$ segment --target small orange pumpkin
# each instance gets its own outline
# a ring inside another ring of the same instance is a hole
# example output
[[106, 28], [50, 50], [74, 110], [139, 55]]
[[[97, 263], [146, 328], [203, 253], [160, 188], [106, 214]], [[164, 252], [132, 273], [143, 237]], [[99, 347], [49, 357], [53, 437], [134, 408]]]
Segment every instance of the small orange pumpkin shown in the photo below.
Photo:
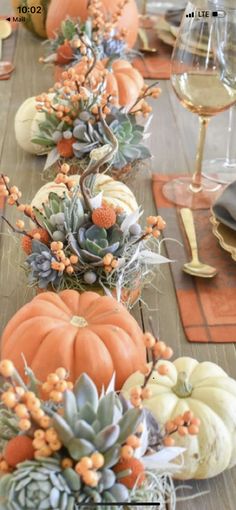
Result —
[[[60, 26], [62, 21], [68, 16], [75, 18], [79, 17], [83, 21], [87, 20], [88, 12], [87, 13], [88, 5], [88, 0], [51, 0], [47, 13], [46, 28], [48, 38], [54, 38], [56, 33]], [[128, 1], [123, 10], [122, 16], [120, 18], [117, 25], [118, 29], [123, 29], [127, 30], [126, 40], [130, 48], [133, 47], [137, 38], [138, 26], [138, 10], [135, 0], [128, 0]], [[102, 10], [109, 17], [117, 11], [120, 1], [121, 0], [102, 0]]]
[[103, 385], [107, 386], [114, 372], [116, 373], [116, 389], [120, 389], [130, 375], [141, 368], [145, 362], [146, 356], [142, 332], [135, 320], [124, 307], [113, 298], [106, 296], [101, 296], [93, 292], [85, 292], [81, 294], [73, 290], [66, 290], [59, 293], [47, 292], [39, 294], [30, 302], [20, 309], [9, 322], [2, 336], [2, 350], [1, 355], [3, 359], [11, 359], [20, 374], [24, 379], [24, 372], [21, 353], [24, 353], [27, 362], [39, 380], [44, 381], [49, 373], [54, 372], [57, 367], [62, 366], [69, 370], [71, 380], [75, 381], [81, 373], [86, 372], [93, 380], [100, 390]]

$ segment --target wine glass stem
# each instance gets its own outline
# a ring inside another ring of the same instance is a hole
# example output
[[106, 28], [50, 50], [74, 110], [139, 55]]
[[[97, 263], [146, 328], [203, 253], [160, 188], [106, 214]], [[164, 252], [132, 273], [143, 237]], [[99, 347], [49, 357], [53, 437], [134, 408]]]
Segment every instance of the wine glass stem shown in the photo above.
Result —
[[198, 143], [197, 150], [195, 165], [195, 170], [190, 187], [191, 191], [196, 193], [201, 191], [202, 190], [202, 186], [201, 182], [202, 178], [202, 164], [205, 142], [206, 136], [206, 132], [209, 121], [209, 118], [204, 116], [199, 116], [199, 120], [200, 126]]
[[142, 15], [146, 15], [147, 13], [147, 0], [142, 0]]
[[235, 105], [230, 108], [229, 113], [229, 123], [228, 132], [227, 149], [226, 160], [226, 164], [230, 166], [232, 164], [233, 164], [235, 149], [235, 141], [236, 143], [235, 136], [235, 130], [234, 128], [236, 124], [236, 105]]

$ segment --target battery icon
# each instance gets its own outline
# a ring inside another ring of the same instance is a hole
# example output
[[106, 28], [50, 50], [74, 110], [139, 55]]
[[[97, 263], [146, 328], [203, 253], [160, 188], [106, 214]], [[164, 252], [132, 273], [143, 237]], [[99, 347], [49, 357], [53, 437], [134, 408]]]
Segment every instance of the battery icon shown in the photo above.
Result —
[[226, 14], [225, 11], [221, 10], [217, 10], [219, 11], [212, 11], [212, 17], [215, 17], [224, 18]]

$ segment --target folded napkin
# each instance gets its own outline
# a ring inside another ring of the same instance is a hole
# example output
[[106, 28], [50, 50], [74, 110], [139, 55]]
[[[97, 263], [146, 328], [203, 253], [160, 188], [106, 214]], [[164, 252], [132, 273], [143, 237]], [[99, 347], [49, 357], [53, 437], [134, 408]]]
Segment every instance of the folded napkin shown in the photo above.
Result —
[[217, 199], [213, 207], [213, 212], [218, 220], [223, 224], [236, 231], [236, 181], [234, 181], [228, 185]]

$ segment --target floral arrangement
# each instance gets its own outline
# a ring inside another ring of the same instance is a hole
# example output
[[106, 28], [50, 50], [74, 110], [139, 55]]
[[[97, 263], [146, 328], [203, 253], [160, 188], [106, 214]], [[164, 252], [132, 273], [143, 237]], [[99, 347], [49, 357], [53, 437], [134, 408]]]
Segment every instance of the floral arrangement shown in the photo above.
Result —
[[118, 145], [111, 162], [113, 169], [119, 170], [125, 167], [131, 167], [133, 163], [151, 157], [150, 151], [143, 143], [146, 136], [146, 127], [138, 123], [138, 115], [146, 117], [150, 114], [151, 108], [145, 100], [149, 97], [159, 97], [159, 89], [152, 85], [150, 86], [144, 85], [135, 102], [126, 109], [118, 107], [115, 93], [107, 91], [105, 84], [107, 69], [94, 70], [95, 60], [85, 64], [82, 74], [77, 74], [74, 67], [62, 73], [62, 81], [55, 83], [54, 87], [50, 89], [48, 94], [44, 93], [36, 97], [36, 110], [45, 114], [45, 120], [39, 123], [38, 136], [31, 141], [46, 148], [44, 153], [48, 154], [45, 166], [45, 170], [60, 162], [70, 162], [75, 172], [80, 174], [88, 164], [92, 151], [110, 142], [99, 114], [99, 109], [116, 138]]
[[75, 186], [72, 176], [68, 175], [70, 169], [69, 165], [64, 163], [61, 167], [61, 171], [55, 179], [56, 183], [64, 183], [68, 190], [62, 197], [54, 193], [49, 193], [48, 202], [42, 205], [42, 210], [20, 203], [21, 193], [16, 186], [9, 186], [9, 177], [1, 175], [0, 193], [7, 197], [8, 205], [14, 205], [35, 223], [35, 229], [25, 230], [25, 222], [17, 219], [16, 228], [11, 226], [6, 218], [4, 218], [14, 231], [22, 235], [22, 246], [27, 255], [25, 266], [28, 272], [30, 284], [36, 286], [40, 289], [53, 289], [57, 291], [67, 288], [84, 290], [88, 287], [102, 290], [106, 293], [116, 292], [118, 299], [122, 299], [122, 290], [131, 291], [141, 287], [144, 283], [148, 275], [152, 274], [150, 267], [170, 261], [158, 253], [159, 243], [158, 239], [162, 230], [165, 226], [164, 220], [159, 216], [147, 218], [147, 225], [143, 230], [138, 221], [142, 213], [139, 209], [132, 213], [128, 214], [121, 210], [103, 203], [102, 193], [92, 198], [93, 176], [108, 162], [117, 146], [117, 142], [112, 132], [108, 127], [102, 116], [101, 123], [106, 134], [113, 145], [103, 147], [102, 155], [105, 147], [105, 155], [101, 158], [101, 149], [93, 150], [94, 155], [87, 169], [81, 176], [79, 186]]
[[[46, 382], [42, 383], [36, 380], [32, 371], [25, 363], [25, 371], [27, 378], [26, 385], [10, 360], [2, 360], [0, 364], [1, 388], [1, 401], [0, 426], [2, 431], [10, 430], [10, 438], [7, 434], [1, 450], [0, 471], [0, 505], [6, 510], [29, 510], [34, 503], [34, 508], [48, 510], [55, 508], [62, 510], [75, 510], [79, 505], [86, 509], [88, 504], [111, 504], [117, 508], [128, 503], [135, 508], [135, 503], [146, 501], [153, 502], [153, 509], [159, 502], [161, 510], [165, 508], [166, 498], [163, 473], [163, 469], [174, 466], [162, 459], [175, 459], [184, 449], [171, 447], [169, 455], [167, 445], [174, 444], [167, 426], [162, 432], [153, 416], [149, 411], [142, 409], [142, 398], [148, 398], [147, 382], [154, 370], [164, 374], [165, 363], [156, 368], [157, 360], [168, 359], [174, 354], [171, 349], [150, 334], [144, 334], [145, 346], [151, 347], [155, 361], [148, 375], [144, 366], [145, 381], [129, 401], [114, 391], [114, 377], [106, 390], [99, 394], [92, 380], [84, 372], [74, 385], [68, 380], [69, 375], [62, 366], [48, 375]], [[193, 416], [177, 417], [183, 419], [189, 434], [194, 433], [189, 424]], [[162, 469], [156, 468], [162, 461]]]
[[[91, 0], [88, 7], [88, 18], [84, 23], [79, 19], [66, 18], [61, 24], [60, 30], [57, 33], [55, 38], [47, 41], [49, 51], [49, 55], [45, 58], [40, 58], [41, 63], [53, 62], [60, 65], [69, 65], [78, 63], [85, 55], [91, 57], [91, 48], [95, 52], [97, 59], [98, 60], [128, 57], [128, 50], [126, 42], [124, 38], [126, 34], [125, 29], [119, 30], [117, 24], [122, 14], [124, 6], [128, 3], [128, 0], [122, 0], [118, 6], [116, 11], [108, 19], [108, 15], [103, 12], [100, 0]], [[89, 52], [81, 40], [81, 36], [85, 37], [90, 47]]]

